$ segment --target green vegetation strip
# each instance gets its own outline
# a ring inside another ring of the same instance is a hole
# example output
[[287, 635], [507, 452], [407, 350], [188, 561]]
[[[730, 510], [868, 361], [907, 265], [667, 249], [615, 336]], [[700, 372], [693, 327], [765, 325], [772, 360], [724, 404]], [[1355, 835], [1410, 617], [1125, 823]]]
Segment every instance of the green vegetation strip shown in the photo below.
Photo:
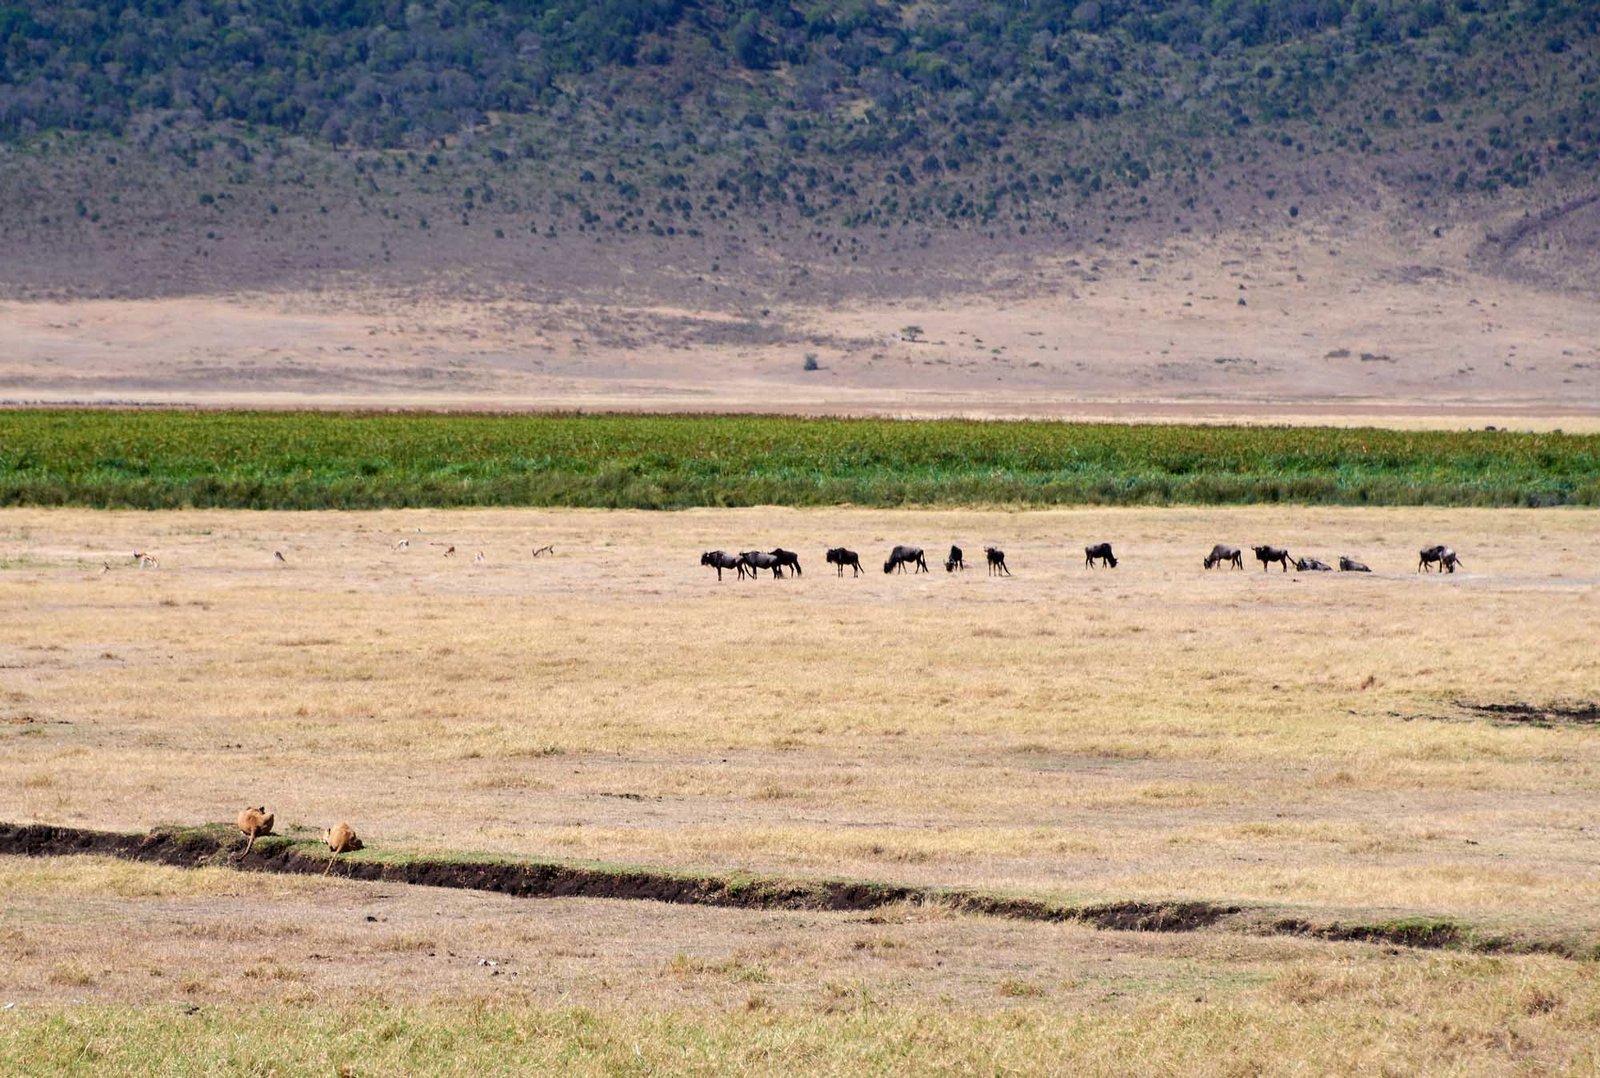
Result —
[[406, 507], [529, 506], [666, 509], [767, 504], [789, 506], [1296, 504], [1487, 506], [1600, 505], [1600, 435], [1268, 427], [1236, 427], [628, 415], [475, 415], [26, 410], [0, 412], [0, 505], [135, 508], [373, 509]]
[[343, 878], [479, 890], [525, 897], [577, 897], [645, 900], [736, 908], [847, 911], [870, 910], [897, 903], [941, 906], [962, 912], [1030, 921], [1077, 922], [1111, 930], [1165, 932], [1223, 929], [1258, 935], [1294, 935], [1336, 941], [1372, 942], [1483, 953], [1543, 953], [1588, 960], [1600, 959], [1600, 942], [1588, 937], [1556, 937], [1494, 932], [1446, 918], [1416, 915], [1355, 921], [1319, 919], [1278, 909], [1201, 901], [1131, 901], [1070, 904], [964, 889], [920, 888], [873, 881], [782, 878], [743, 873], [701, 874], [641, 867], [480, 856], [423, 857], [401, 852], [367, 851], [331, 858], [324, 845], [307, 838], [272, 836], [257, 839], [248, 856], [240, 833], [225, 824], [158, 828], [144, 834], [0, 823], [0, 854], [47, 856], [97, 854], [186, 868], [215, 867], [293, 874], [336, 873]]

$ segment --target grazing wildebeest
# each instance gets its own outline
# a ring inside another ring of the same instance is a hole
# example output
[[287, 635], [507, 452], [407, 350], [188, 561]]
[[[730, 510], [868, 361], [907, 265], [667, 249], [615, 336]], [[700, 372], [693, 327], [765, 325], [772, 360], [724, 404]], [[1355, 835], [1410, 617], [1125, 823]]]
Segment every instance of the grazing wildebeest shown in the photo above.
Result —
[[1437, 564], [1441, 571], [1448, 571], [1453, 573], [1462, 563], [1454, 551], [1447, 546], [1441, 544], [1423, 548], [1419, 553], [1419, 571], [1427, 570], [1432, 565]]
[[701, 562], [703, 566], [708, 565], [716, 568], [719, 582], [722, 578], [722, 570], [727, 569], [737, 570], [739, 579], [743, 579], [746, 574], [746, 569], [742, 556], [730, 555], [720, 550], [702, 553]]
[[964, 561], [964, 557], [962, 549], [958, 546], [952, 545], [948, 556], [945, 565], [947, 572], [952, 572], [958, 568], [964, 571], [966, 567]]
[[1450, 548], [1446, 547], [1441, 550], [1440, 557], [1440, 564], [1442, 569], [1452, 573], [1462, 564], [1455, 551]]
[[753, 551], [741, 552], [740, 556], [752, 577], [758, 576], [757, 569], [769, 569], [773, 574], [774, 578], [779, 578], [783, 576], [781, 563], [778, 558], [769, 553], [757, 550]]
[[1234, 568], [1243, 570], [1242, 552], [1238, 548], [1223, 544], [1216, 544], [1204, 560], [1203, 564], [1205, 569], [1209, 569], [1219, 564], [1227, 562], [1232, 564]]
[[1086, 567], [1092, 568], [1095, 560], [1101, 560], [1107, 567], [1116, 568], [1117, 560], [1112, 551], [1112, 545], [1108, 542], [1102, 542], [1085, 547]]
[[1339, 570], [1343, 572], [1372, 572], [1366, 564], [1342, 555], [1339, 559]]
[[862, 573], [858, 553], [841, 547], [829, 549], [826, 554], [826, 561], [838, 567], [838, 575], [842, 576], [844, 567], [848, 565], [853, 569], [853, 576]]
[[917, 566], [916, 572], [929, 572], [922, 548], [901, 545], [897, 545], [891, 551], [888, 559], [883, 566], [886, 574], [892, 572], [897, 567], [904, 573], [904, 564], [911, 563]]
[[993, 546], [985, 547], [985, 552], [990, 574], [995, 575], [1011, 575], [1005, 563], [1005, 555], [1003, 551]]
[[1286, 549], [1278, 548], [1268, 545], [1253, 546], [1254, 555], [1263, 565], [1264, 572], [1272, 562], [1280, 563], [1285, 573], [1291, 561], [1289, 553]]
[[769, 553], [777, 559], [780, 566], [791, 567], [796, 575], [803, 575], [797, 553], [778, 548]]
[[1296, 561], [1295, 565], [1297, 572], [1312, 571], [1332, 571], [1331, 566], [1328, 565], [1315, 558], [1306, 558], [1302, 557]]

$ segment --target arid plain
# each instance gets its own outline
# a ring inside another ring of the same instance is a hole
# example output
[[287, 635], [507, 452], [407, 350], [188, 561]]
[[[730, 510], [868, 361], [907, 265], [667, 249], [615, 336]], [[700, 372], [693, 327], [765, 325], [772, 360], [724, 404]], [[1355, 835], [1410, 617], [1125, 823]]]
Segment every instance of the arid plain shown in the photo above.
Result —
[[880, 295], [865, 269], [846, 303], [759, 289], [745, 280], [677, 267], [651, 278], [661, 295], [603, 287], [579, 274], [549, 294], [510, 283], [436, 280], [401, 288], [342, 278], [275, 292], [228, 291], [134, 300], [77, 296], [0, 301], [0, 402], [279, 408], [557, 409], [1029, 417], [1450, 427], [1483, 425], [1593, 431], [1600, 421], [1600, 312], [1587, 292], [1523, 283], [1472, 254], [1476, 227], [1441, 232], [1325, 221], [1289, 227], [1256, 225], [1145, 244], [1123, 241], [967, 265], [948, 252], [954, 282], [914, 296]]
[[[669, 514], [489, 510], [338, 513], [7, 511], [0, 515], [0, 818], [112, 829], [230, 819], [241, 805], [267, 803], [284, 828], [350, 820], [379, 851], [590, 859], [682, 870], [860, 878], [1074, 901], [1185, 899], [1267, 906], [1313, 920], [1449, 919], [1530, 947], [1591, 948], [1599, 935], [1595, 726], [1578, 720], [1600, 691], [1600, 576], [1590, 552], [1600, 513], [1574, 511], [1269, 508], [1033, 511], [700, 510]], [[1253, 1073], [1299, 1062], [1317, 1069], [1590, 1072], [1600, 1058], [1600, 986], [1592, 962], [1537, 954], [1469, 954], [1210, 931], [1137, 935], [901, 906], [868, 914], [693, 909], [650, 902], [529, 900], [421, 888], [162, 868], [85, 858], [8, 863], [0, 881], [7, 1002], [67, 1011], [0, 1034], [0, 1061], [98, 1043], [103, 1063], [129, 1070], [165, 1043], [263, 1065], [406, 1069], [458, 1020], [495, 1026], [464, 1053], [601, 1071], [695, 1067], [1041, 1070], [1072, 1057], [1084, 1072]], [[1369, 575], [1201, 570], [1214, 541], [1277, 543], [1330, 562], [1349, 553], [1377, 570]], [[801, 552], [803, 577], [718, 582], [699, 552], [782, 545]], [[286, 1045], [249, 1033], [277, 1020], [314, 1024], [360, 1013], [363, 1033]], [[1015, 576], [946, 572], [937, 563], [950, 543], [1003, 546]], [[885, 576], [882, 554], [901, 541], [928, 548], [933, 574]], [[1416, 573], [1417, 548], [1452, 543], [1466, 567], [1454, 576]], [[861, 551], [866, 576], [838, 579], [820, 554], [838, 543]], [[1085, 569], [1084, 543], [1113, 541], [1119, 568]], [[191, 1028], [157, 1029], [166, 1006], [195, 1011]], [[150, 1025], [146, 1049], [119, 1035], [130, 1022]], [[538, 1036], [511, 1035], [517, 1015], [538, 1015]], [[395, 1031], [377, 1038], [367, 1020], [381, 1010]], [[1539, 721], [1486, 709], [1531, 704]]]

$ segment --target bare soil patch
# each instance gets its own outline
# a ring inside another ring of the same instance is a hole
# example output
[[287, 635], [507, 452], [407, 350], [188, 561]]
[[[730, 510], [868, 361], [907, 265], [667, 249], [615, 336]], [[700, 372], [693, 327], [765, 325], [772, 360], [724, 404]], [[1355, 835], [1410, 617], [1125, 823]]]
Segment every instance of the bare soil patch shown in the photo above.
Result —
[[1499, 703], [1479, 703], [1456, 701], [1457, 706], [1475, 714], [1487, 716], [1497, 722], [1545, 727], [1570, 725], [1589, 726], [1600, 724], [1600, 703], [1591, 702], [1536, 704], [1521, 702]]
[[141, 300], [74, 299], [1, 303], [0, 401], [15, 404], [180, 404], [204, 407], [380, 407], [792, 412], [810, 414], [949, 415], [1367, 423], [1383, 425], [1595, 429], [1600, 421], [1600, 312], [1586, 293], [1507, 280], [1482, 268], [1465, 237], [1397, 234], [1375, 226], [1308, 224], [1179, 237], [1147, 248], [1127, 245], [1016, 259], [987, 269], [981, 287], [920, 297], [860, 295], [847, 302], [818, 303], [773, 295], [749, 295], [720, 306], [668, 306], [609, 293], [551, 297], [507, 290], [466, 300], [451, 281], [389, 289], [354, 279], [324, 288]]

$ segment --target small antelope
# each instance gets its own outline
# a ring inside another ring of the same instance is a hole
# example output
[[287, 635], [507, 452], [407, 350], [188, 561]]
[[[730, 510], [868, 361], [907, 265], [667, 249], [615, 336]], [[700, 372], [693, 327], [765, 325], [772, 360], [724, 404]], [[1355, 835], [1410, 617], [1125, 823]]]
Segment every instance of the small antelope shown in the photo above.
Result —
[[483, 551], [479, 550], [474, 556], [473, 561], [474, 564], [480, 564], [485, 562], [486, 558]]
[[103, 562], [102, 574], [109, 572], [111, 569], [109, 562]]
[[532, 557], [538, 557], [547, 554], [553, 555], [553, 545], [546, 545], [532, 550]]
[[265, 806], [243, 809], [237, 817], [236, 824], [241, 833], [247, 837], [247, 844], [240, 857], [248, 855], [257, 836], [273, 834], [274, 816], [266, 812]]
[[330, 872], [336, 856], [343, 853], [363, 850], [363, 844], [350, 824], [341, 822], [336, 826], [325, 831], [323, 838], [330, 850], [330, 857], [324, 876]]
[[400, 551], [409, 549], [410, 541], [408, 538], [402, 538], [395, 543], [392, 549], [396, 551]]
[[456, 547], [453, 544], [448, 546], [444, 554], [445, 557], [450, 557], [454, 555], [456, 551]]
[[132, 556], [134, 560], [138, 563], [141, 569], [159, 569], [159, 563], [155, 557], [147, 552], [143, 552], [135, 551]]

